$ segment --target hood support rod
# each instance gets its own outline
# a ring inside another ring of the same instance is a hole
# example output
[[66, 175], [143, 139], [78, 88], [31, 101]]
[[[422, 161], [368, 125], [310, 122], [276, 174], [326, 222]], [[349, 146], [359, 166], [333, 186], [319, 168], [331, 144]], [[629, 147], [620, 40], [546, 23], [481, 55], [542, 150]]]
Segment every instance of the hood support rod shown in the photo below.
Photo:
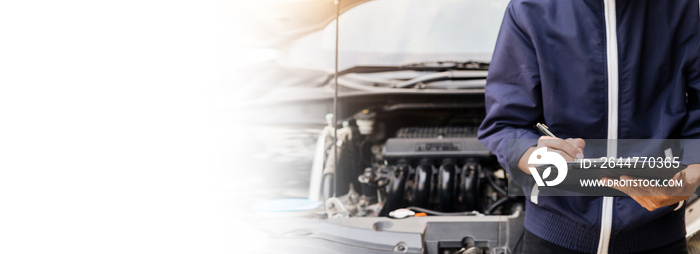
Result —
[[[336, 27], [335, 32], [335, 51], [334, 82], [333, 115], [333, 126], [334, 130], [333, 141], [333, 145], [334, 167], [338, 168], [338, 141], [337, 130], [338, 124], [337, 122], [339, 110], [338, 109], [338, 78], [339, 72], [338, 68], [339, 44], [339, 26], [340, 4], [340, 0], [335, 0], [334, 2], [336, 6], [336, 12], [335, 23]], [[333, 177], [333, 185], [332, 196], [336, 198], [337, 180], [335, 174]]]

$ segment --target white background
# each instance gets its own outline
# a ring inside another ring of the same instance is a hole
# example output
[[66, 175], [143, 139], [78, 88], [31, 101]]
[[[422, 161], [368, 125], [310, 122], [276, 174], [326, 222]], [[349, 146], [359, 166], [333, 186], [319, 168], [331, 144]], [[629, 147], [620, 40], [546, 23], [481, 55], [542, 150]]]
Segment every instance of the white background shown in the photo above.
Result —
[[235, 174], [228, 173], [234, 159], [230, 158], [238, 119], [230, 112], [231, 98], [236, 97], [235, 90], [227, 81], [233, 78], [227, 69], [243, 59], [231, 60], [232, 56], [242, 52], [227, 34], [227, 3], [223, 1], [167, 1], [149, 0], [127, 1], [70, 1], [1, 1], [0, 6], [0, 253], [235, 253], [236, 237], [247, 233], [234, 230], [236, 226], [229, 213], [235, 208], [228, 180]]

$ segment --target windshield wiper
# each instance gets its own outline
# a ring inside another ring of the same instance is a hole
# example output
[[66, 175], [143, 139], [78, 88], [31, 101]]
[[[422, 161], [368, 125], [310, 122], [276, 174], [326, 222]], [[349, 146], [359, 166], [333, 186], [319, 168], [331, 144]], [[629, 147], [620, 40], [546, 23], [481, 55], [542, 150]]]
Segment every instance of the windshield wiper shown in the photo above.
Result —
[[396, 71], [424, 71], [443, 72], [457, 70], [488, 70], [489, 64], [488, 62], [469, 61], [464, 62], [452, 61], [439, 61], [435, 62], [428, 62], [418, 63], [400, 66], [356, 66], [342, 71], [337, 75], [342, 75], [352, 73], [372, 73]]
[[398, 83], [393, 87], [400, 88], [412, 87], [422, 83], [424, 84], [432, 82], [447, 80], [477, 80], [485, 78], [485, 73], [479, 73], [464, 71], [450, 70], [448, 71], [440, 72], [429, 74], [424, 75], [413, 79]]

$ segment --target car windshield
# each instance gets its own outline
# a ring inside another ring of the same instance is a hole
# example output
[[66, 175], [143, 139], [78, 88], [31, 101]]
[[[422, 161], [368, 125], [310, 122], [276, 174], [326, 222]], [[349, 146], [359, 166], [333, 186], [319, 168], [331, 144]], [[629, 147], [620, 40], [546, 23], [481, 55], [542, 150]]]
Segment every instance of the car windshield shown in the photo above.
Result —
[[[339, 63], [340, 69], [361, 65], [400, 65], [419, 62], [434, 61], [460, 61], [471, 60], [488, 61], [491, 56], [504, 12], [509, 0], [375, 0], [360, 5], [342, 14], [340, 18]], [[335, 34], [335, 22], [332, 22], [323, 29], [306, 35], [293, 42], [283, 53], [280, 60], [287, 65], [324, 69], [332, 69], [334, 64]]]

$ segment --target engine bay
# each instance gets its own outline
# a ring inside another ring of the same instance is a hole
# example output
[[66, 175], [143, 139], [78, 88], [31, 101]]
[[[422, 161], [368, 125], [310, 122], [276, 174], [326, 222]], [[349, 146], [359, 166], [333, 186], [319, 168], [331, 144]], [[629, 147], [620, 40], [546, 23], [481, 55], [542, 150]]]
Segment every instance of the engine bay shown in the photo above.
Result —
[[[508, 177], [495, 157], [477, 140], [477, 130], [484, 114], [483, 107], [449, 107], [434, 105], [367, 108], [348, 115], [337, 130], [333, 130], [332, 115], [326, 116], [329, 124], [324, 131], [323, 174], [320, 191], [328, 217], [383, 217], [400, 218], [424, 216], [464, 216], [509, 215], [522, 208], [523, 200], [507, 194]], [[333, 135], [337, 135], [336, 147], [333, 147]], [[338, 156], [333, 156], [335, 150]]]

